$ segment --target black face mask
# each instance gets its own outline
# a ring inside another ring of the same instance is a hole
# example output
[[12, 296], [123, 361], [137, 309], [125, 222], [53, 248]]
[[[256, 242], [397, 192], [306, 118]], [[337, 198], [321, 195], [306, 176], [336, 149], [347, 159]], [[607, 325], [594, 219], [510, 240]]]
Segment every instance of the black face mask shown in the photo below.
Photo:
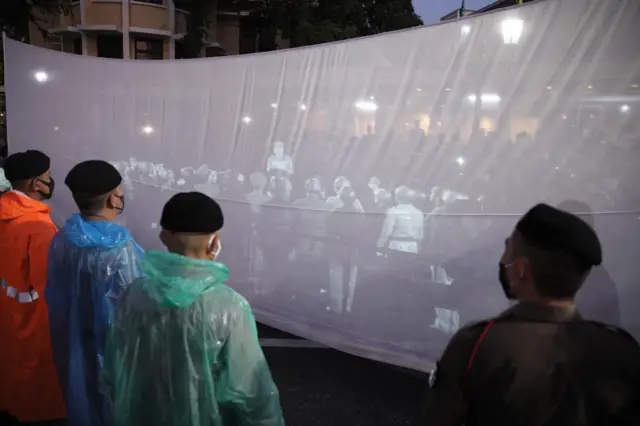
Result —
[[54, 190], [55, 186], [55, 182], [53, 178], [51, 176], [49, 182], [48, 182], [38, 179], [36, 180], [48, 187], [48, 193], [44, 193], [44, 192], [38, 190], [37, 192], [46, 200], [50, 199], [52, 197]]
[[507, 271], [507, 267], [503, 263], [499, 263], [499, 280], [504, 292], [507, 299], [510, 300], [515, 300], [518, 298], [510, 285], [508, 276]]
[[125, 207], [125, 203], [124, 196], [119, 196], [114, 194], [114, 196], [115, 196], [121, 200], [121, 207], [116, 207], [114, 206], [115, 209], [118, 210], [119, 214], [123, 214], [122, 213]]

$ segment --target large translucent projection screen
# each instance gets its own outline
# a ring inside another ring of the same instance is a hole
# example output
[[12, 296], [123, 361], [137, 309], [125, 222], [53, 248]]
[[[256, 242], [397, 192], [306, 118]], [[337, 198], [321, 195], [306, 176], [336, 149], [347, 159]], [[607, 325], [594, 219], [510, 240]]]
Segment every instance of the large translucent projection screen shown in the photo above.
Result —
[[[640, 97], [640, 1], [548, 0], [444, 24], [327, 45], [237, 57], [176, 61], [120, 61], [70, 55], [5, 41], [9, 150], [41, 149], [52, 157], [54, 176], [61, 182], [74, 163], [95, 157], [109, 160], [123, 173], [127, 202], [123, 221], [145, 248], [160, 248], [158, 219], [163, 205], [174, 192], [198, 190], [219, 200], [226, 214], [221, 258], [231, 269], [230, 285], [250, 300], [259, 321], [330, 346], [384, 362], [423, 370], [429, 368], [453, 334], [463, 325], [508, 307], [497, 279], [497, 265], [505, 241], [519, 216], [538, 201], [563, 206], [592, 222], [602, 239], [606, 262], [594, 270], [577, 300], [586, 317], [623, 325], [640, 338], [640, 315], [636, 307], [640, 294], [640, 185]], [[61, 221], [76, 210], [68, 190], [62, 185], [51, 202], [56, 220]]]

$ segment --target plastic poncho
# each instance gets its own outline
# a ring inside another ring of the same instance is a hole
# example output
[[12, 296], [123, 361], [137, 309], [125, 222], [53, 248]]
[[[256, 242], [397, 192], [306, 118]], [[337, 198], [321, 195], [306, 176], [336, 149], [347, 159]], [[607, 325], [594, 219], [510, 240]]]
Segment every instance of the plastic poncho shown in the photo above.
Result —
[[6, 179], [5, 175], [4, 170], [3, 168], [0, 168], [0, 193], [2, 193], [8, 191], [12, 189], [10, 182]]
[[144, 277], [134, 282], [119, 300], [114, 321], [110, 330], [105, 359], [104, 381], [112, 398], [114, 410], [114, 426], [137, 426], [141, 425], [168, 426], [280, 426], [284, 424], [277, 390], [258, 341], [255, 321], [247, 301], [224, 283], [228, 276], [228, 269], [220, 263], [190, 258], [166, 252], [148, 251], [143, 263]]
[[108, 402], [100, 388], [100, 379], [107, 333], [114, 308], [114, 303], [126, 286], [141, 275], [141, 260], [143, 252], [126, 229], [119, 225], [105, 221], [86, 221], [76, 214], [71, 216], [54, 238], [49, 249], [48, 277], [45, 295], [48, 304], [50, 329], [54, 359], [66, 405], [69, 426], [101, 426], [111, 422], [107, 416], [111, 411]]

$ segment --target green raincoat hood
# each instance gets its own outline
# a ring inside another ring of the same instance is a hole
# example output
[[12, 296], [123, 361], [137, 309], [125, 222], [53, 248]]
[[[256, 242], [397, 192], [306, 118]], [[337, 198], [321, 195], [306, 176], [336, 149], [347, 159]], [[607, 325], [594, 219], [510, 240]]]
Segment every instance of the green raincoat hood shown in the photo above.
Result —
[[189, 258], [181, 255], [163, 251], [150, 250], [146, 252], [142, 267], [143, 272], [147, 278], [142, 281], [142, 287], [147, 295], [164, 307], [177, 308], [185, 308], [189, 306], [201, 296], [227, 281], [228, 277], [228, 269], [224, 264], [213, 261]]

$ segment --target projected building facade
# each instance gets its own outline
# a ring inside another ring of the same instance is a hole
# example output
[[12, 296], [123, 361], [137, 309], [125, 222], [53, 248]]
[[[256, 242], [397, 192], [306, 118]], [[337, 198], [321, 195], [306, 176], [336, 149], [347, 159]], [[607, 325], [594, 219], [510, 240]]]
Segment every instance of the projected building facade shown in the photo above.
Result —
[[[79, 0], [72, 3], [68, 14], [45, 16], [40, 26], [47, 31], [46, 37], [34, 23], [30, 24], [29, 36], [30, 44], [70, 53], [118, 59], [179, 59], [183, 56], [182, 41], [187, 31], [188, 13], [181, 2], [176, 0]], [[234, 2], [232, 10], [229, 2], [219, 1], [213, 12], [207, 38], [201, 52], [201, 57], [221, 56], [255, 51], [255, 44], [251, 37], [243, 37], [244, 21], [254, 7], [255, 1], [249, 0], [241, 3]]]

